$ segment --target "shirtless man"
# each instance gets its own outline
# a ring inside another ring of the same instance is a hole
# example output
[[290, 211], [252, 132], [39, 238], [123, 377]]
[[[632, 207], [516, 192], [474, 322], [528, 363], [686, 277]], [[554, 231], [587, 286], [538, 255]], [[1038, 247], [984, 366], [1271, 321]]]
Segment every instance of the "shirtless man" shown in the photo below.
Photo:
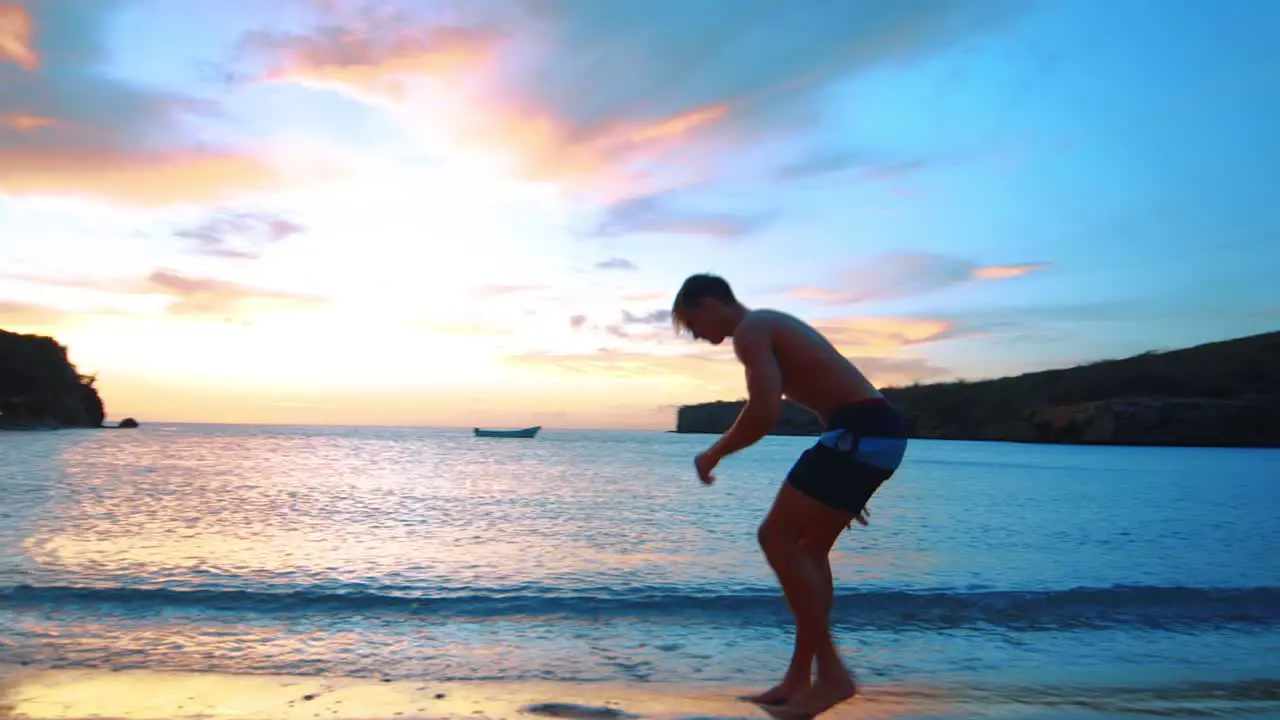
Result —
[[[749, 447], [771, 431], [781, 415], [783, 395], [818, 414], [825, 430], [815, 445], [805, 450], [791, 469], [759, 531], [759, 542], [795, 617], [796, 635], [791, 663], [781, 683], [762, 694], [746, 698], [787, 719], [811, 718], [852, 697], [858, 689], [835, 646], [828, 627], [834, 589], [828, 555], [839, 534], [855, 520], [866, 525], [865, 505], [877, 488], [895, 472], [905, 454], [907, 431], [903, 417], [858, 370], [815, 329], [793, 316], [774, 310], [744, 308], [723, 278], [702, 274], [688, 277], [675, 297], [672, 311], [675, 327], [716, 346], [732, 336], [735, 353], [745, 369], [749, 398], [733, 426], [694, 462], [701, 481], [710, 486], [715, 480], [713, 471], [722, 458]], [[811, 681], [811, 665], [816, 662], [816, 680]]]

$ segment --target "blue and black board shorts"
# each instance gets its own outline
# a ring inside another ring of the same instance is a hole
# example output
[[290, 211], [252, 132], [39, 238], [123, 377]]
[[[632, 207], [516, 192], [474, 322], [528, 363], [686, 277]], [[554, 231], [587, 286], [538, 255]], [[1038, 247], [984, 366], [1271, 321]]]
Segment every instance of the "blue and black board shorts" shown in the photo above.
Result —
[[908, 426], [902, 414], [884, 398], [870, 398], [843, 406], [831, 414], [825, 430], [816, 443], [802, 454], [787, 475], [786, 482], [804, 494], [828, 506], [858, 514], [882, 483], [889, 479], [901, 464], [907, 446]]

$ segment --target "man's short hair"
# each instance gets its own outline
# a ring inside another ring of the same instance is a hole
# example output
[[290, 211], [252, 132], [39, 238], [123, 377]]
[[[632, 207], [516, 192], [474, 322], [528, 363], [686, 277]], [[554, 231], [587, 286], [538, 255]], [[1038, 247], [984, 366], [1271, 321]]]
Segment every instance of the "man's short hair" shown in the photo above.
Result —
[[678, 332], [688, 329], [681, 316], [681, 311], [695, 308], [705, 299], [717, 300], [727, 305], [737, 302], [730, 285], [720, 276], [703, 273], [688, 276], [675, 296], [671, 311], [673, 324]]

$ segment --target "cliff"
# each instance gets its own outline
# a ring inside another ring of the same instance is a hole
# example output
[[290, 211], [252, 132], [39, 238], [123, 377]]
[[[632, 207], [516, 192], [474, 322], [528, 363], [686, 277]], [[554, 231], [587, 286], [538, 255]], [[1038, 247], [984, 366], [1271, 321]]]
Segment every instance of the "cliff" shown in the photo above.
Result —
[[[956, 382], [883, 389], [885, 396], [908, 415], [914, 437], [923, 438], [1090, 444], [1246, 446], [1280, 447], [1280, 334], [1276, 332], [1166, 352], [1150, 352], [1128, 358], [976, 382]], [[731, 425], [743, 403], [720, 402], [681, 407], [677, 419], [677, 432], [721, 433]], [[821, 428], [813, 414], [791, 405], [776, 434], [816, 434]]]
[[68, 358], [66, 348], [50, 337], [20, 334], [0, 330], [0, 428], [101, 427], [105, 414], [103, 404], [94, 384], [94, 378], [80, 375]]
[[[681, 406], [677, 412], [677, 433], [722, 433], [732, 425], [744, 405], [743, 401], [718, 401], [709, 403]], [[779, 421], [771, 433], [775, 435], [810, 435], [820, 433], [821, 426], [816, 416], [809, 410], [784, 400], [783, 411]]]

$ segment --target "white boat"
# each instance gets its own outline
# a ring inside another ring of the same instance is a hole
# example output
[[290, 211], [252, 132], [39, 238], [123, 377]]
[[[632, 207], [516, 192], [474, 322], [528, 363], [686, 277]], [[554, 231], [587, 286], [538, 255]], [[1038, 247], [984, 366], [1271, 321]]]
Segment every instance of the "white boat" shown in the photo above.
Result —
[[474, 436], [479, 437], [508, 438], [533, 438], [541, 430], [541, 426], [534, 426], [526, 428], [514, 430], [495, 430], [489, 429], [473, 428]]

